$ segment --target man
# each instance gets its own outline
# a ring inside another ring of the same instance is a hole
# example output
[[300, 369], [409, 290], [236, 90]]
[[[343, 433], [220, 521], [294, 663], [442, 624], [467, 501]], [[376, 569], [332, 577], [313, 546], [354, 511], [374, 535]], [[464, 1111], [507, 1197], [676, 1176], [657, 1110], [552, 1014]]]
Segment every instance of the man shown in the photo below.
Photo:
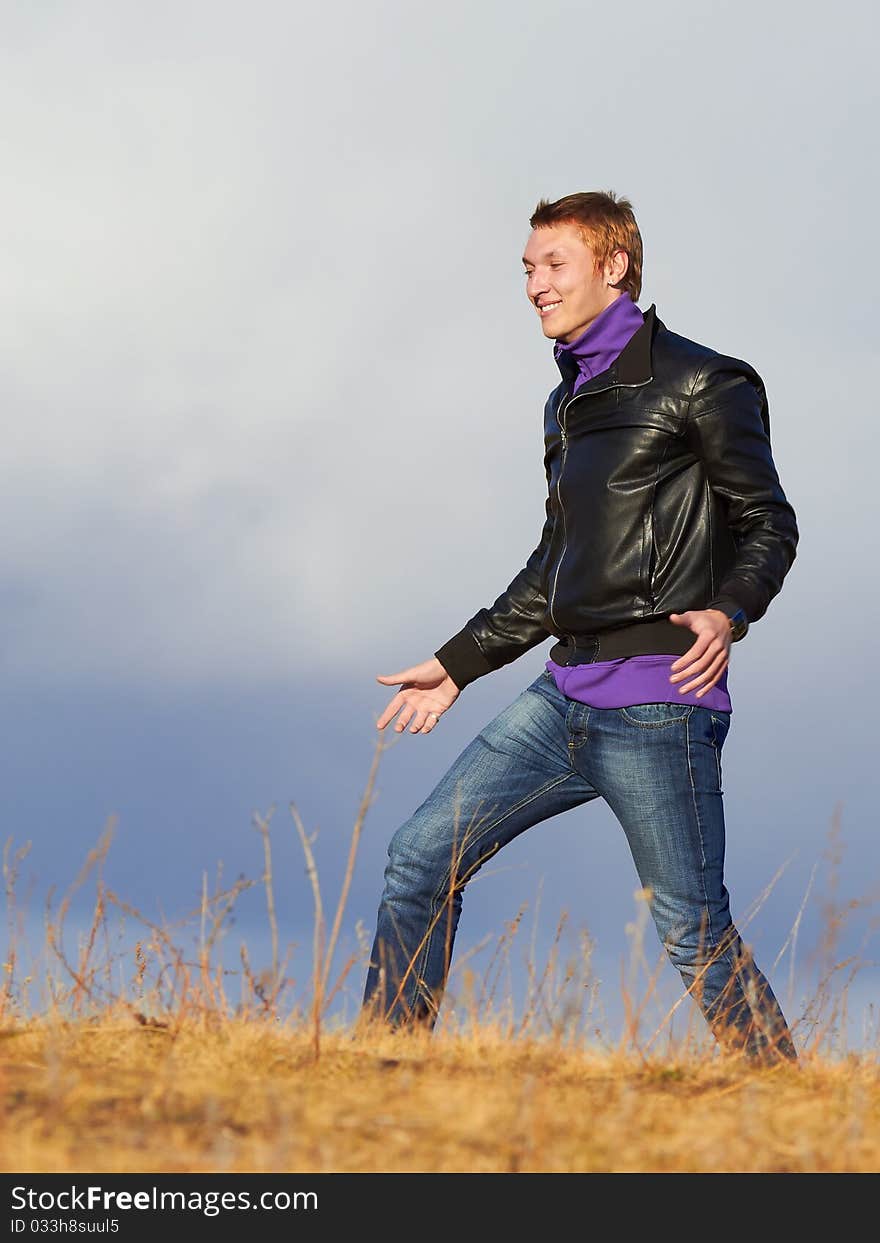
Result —
[[768, 409], [763, 383], [753, 367], [668, 330], [652, 306], [644, 313], [635, 305], [641, 289], [642, 243], [630, 202], [611, 193], [576, 193], [536, 208], [523, 257], [526, 291], [553, 349], [562, 379], [544, 406], [546, 519], [537, 548], [492, 606], [480, 609], [430, 660], [377, 680], [400, 686], [376, 724], [427, 735], [473, 680], [507, 664], [548, 638], [556, 638], [544, 671], [465, 748], [431, 794], [392, 837], [363, 1007], [393, 1025], [435, 1023], [446, 980], [466, 881], [505, 844], [537, 822], [602, 796], [623, 827], [662, 942], [722, 1047], [764, 1064], [798, 1058], [779, 1004], [732, 923], [723, 873], [725, 837], [720, 757], [732, 710], [726, 681], [730, 649], [766, 611], [795, 558], [798, 529], [771, 456]]

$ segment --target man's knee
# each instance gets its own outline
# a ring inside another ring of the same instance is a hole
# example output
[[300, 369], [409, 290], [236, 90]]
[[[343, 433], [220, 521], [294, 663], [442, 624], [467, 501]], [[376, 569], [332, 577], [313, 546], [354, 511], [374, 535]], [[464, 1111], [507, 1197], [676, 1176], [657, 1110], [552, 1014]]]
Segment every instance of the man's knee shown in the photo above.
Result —
[[699, 915], [685, 917], [661, 934], [664, 946], [672, 964], [685, 975], [695, 975], [716, 963], [721, 962], [731, 969], [739, 968], [741, 959], [748, 956], [748, 951], [741, 941], [731, 921], [720, 928], [711, 924], [704, 909]]
[[398, 829], [390, 839], [387, 849], [388, 857], [384, 872], [386, 900], [399, 896], [430, 902], [438, 894], [447, 892], [453, 873], [453, 863], [458, 863], [460, 872], [461, 861], [451, 848], [447, 850], [439, 845], [436, 837], [426, 831], [417, 814]]
[[454, 824], [438, 823], [436, 816], [430, 821], [417, 812], [394, 833], [387, 847], [388, 859], [385, 870], [386, 888], [432, 894], [446, 889], [455, 877], [455, 888], [460, 887], [467, 872], [473, 869], [476, 861], [475, 844], [470, 842], [465, 835], [456, 833]]

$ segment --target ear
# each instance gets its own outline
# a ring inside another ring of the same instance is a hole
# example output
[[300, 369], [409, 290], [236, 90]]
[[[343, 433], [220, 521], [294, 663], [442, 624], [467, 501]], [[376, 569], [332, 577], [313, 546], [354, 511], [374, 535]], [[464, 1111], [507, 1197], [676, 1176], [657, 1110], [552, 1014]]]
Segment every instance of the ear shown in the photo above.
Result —
[[609, 285], [616, 286], [622, 281], [625, 276], [629, 266], [629, 257], [626, 251], [622, 249], [617, 249], [613, 254], [611, 258], [606, 265], [606, 279]]

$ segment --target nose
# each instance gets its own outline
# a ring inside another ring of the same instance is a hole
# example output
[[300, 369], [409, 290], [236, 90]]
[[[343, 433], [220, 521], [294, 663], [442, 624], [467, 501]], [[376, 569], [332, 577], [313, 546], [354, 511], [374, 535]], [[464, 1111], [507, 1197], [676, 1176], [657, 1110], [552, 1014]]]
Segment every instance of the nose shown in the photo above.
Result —
[[548, 292], [549, 286], [545, 275], [540, 274], [539, 269], [535, 268], [529, 275], [526, 284], [526, 289], [527, 295], [532, 302], [542, 294]]

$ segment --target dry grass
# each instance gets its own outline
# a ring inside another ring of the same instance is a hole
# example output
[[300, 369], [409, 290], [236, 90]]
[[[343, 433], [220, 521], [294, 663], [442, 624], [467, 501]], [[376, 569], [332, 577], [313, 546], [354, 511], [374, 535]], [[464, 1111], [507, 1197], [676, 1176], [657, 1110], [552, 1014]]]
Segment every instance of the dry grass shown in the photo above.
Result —
[[[384, 744], [380, 740], [352, 835], [348, 865], [328, 938], [312, 840], [292, 807], [316, 904], [312, 972], [308, 996], [290, 1000], [286, 964], [279, 961], [269, 816], [254, 818], [262, 843], [272, 963], [256, 972], [242, 944], [237, 999], [228, 997], [229, 974], [214, 960], [222, 929], [247, 881], [210, 893], [205, 879], [200, 904], [184, 921], [198, 926], [197, 955], [184, 954], [174, 927], [152, 922], [105, 887], [101, 873], [114, 828], [110, 825], [55, 913], [47, 903], [45, 978], [21, 976], [15, 883], [27, 846], [3, 854], [10, 945], [0, 997], [0, 1170], [24, 1172], [663, 1171], [876, 1171], [880, 1165], [880, 1060], [875, 1049], [835, 1056], [835, 1036], [846, 1017], [847, 990], [862, 962], [857, 954], [839, 961], [836, 951], [846, 922], [867, 900], [838, 903], [832, 882], [816, 964], [816, 993], [792, 1025], [801, 1062], [757, 1069], [712, 1045], [698, 1015], [684, 1040], [673, 1040], [670, 1021], [687, 997], [648, 1020], [656, 975], [644, 955], [645, 904], [634, 926], [631, 976], [622, 982], [627, 1019], [619, 1042], [596, 1042], [588, 941], [576, 961], [558, 963], [558, 940], [546, 966], [531, 965], [529, 994], [519, 1013], [497, 993], [502, 967], [520, 930], [521, 914], [508, 925], [482, 978], [459, 961], [460, 1006], [447, 1008], [434, 1035], [365, 1024], [341, 1027], [327, 1016], [355, 967], [364, 965], [368, 944], [331, 975], [362, 826]], [[74, 956], [64, 948], [64, 923], [72, 896], [94, 870], [97, 893], [91, 925]], [[106, 919], [114, 909], [137, 921], [144, 934], [124, 963], [112, 952]], [[792, 973], [803, 906], [773, 968], [787, 952]], [[834, 824], [830, 865], [839, 862], [839, 824]]]
[[109, 1014], [94, 1024], [33, 1025], [3, 1043], [4, 1121], [0, 1166], [9, 1171], [334, 1171], [870, 1171], [880, 1167], [880, 1068], [861, 1059], [760, 1071], [690, 1059], [684, 1062], [554, 1048], [539, 1041], [514, 1042], [488, 1030], [464, 1039], [386, 1033], [367, 1043], [339, 1033], [327, 1035], [317, 1062], [309, 1035], [246, 1019], [206, 1025], [192, 1020], [174, 1036]]

